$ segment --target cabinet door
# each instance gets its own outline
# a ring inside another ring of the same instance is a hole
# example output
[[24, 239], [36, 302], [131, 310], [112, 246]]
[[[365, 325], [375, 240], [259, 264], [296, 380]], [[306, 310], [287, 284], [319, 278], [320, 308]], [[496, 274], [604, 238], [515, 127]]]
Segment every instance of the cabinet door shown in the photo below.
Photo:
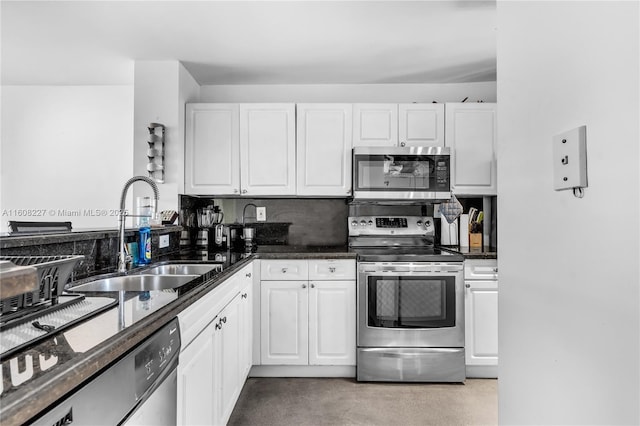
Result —
[[214, 424], [214, 327], [213, 322], [202, 331], [180, 355], [180, 361], [178, 367], [178, 377], [177, 424], [186, 426]]
[[308, 365], [308, 281], [261, 281], [261, 365]]
[[418, 103], [414, 104], [399, 104], [398, 108], [399, 122], [399, 146], [445, 146], [444, 132], [445, 126], [445, 117], [444, 104], [439, 104]]
[[[251, 279], [251, 274], [247, 272], [250, 278], [243, 280], [244, 286], [240, 289], [239, 312], [239, 342], [240, 350], [239, 354], [240, 374], [240, 378], [241, 384], [247, 377], [252, 365], [253, 326], [253, 283]], [[241, 272], [243, 279], [246, 274], [247, 268], [243, 268]]]
[[355, 365], [356, 361], [356, 281], [310, 281], [309, 300], [309, 365]]
[[240, 297], [236, 296], [214, 320], [215, 328], [214, 337], [214, 378], [217, 406], [214, 424], [226, 424], [232, 412], [242, 387], [243, 383], [240, 379], [240, 372], [239, 353], [240, 349], [239, 338], [239, 304]]
[[496, 124], [496, 103], [457, 103], [446, 105], [446, 145], [452, 148], [451, 158], [452, 178], [452, 185], [456, 194], [486, 195], [497, 195], [496, 156], [495, 150], [497, 137]]
[[240, 104], [240, 125], [241, 191], [242, 195], [254, 196], [259, 195], [295, 195], [296, 171], [295, 110], [295, 104], [257, 104]]
[[345, 197], [351, 194], [351, 161], [352, 138], [352, 104], [297, 104], [297, 194], [313, 196], [332, 196]]
[[353, 104], [353, 147], [362, 146], [398, 146], [398, 104]]
[[498, 282], [494, 280], [484, 281], [465, 281], [465, 342], [466, 364], [476, 366], [498, 366]]
[[215, 195], [239, 194], [240, 183], [239, 164], [239, 108], [237, 104], [197, 104], [187, 104], [186, 109], [185, 162], [185, 193], [190, 194]]

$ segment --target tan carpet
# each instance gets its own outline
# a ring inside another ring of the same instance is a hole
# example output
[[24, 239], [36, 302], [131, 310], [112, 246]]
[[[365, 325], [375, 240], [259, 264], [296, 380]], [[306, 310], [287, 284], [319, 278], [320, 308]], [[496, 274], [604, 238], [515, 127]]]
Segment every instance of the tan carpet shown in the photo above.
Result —
[[228, 425], [494, 425], [498, 423], [497, 402], [497, 380], [487, 379], [468, 379], [464, 384], [405, 384], [359, 383], [352, 379], [278, 378], [251, 378], [246, 382]]

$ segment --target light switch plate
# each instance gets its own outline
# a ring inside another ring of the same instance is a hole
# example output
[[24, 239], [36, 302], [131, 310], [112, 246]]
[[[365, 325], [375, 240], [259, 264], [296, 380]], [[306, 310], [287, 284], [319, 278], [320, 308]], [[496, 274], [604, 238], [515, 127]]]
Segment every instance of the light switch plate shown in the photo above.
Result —
[[266, 221], [266, 207], [257, 207], [256, 210], [256, 220], [259, 221]]
[[578, 187], [583, 188], [587, 186], [586, 155], [586, 126], [580, 126], [580, 127], [564, 132], [553, 137], [553, 152], [554, 190], [560, 190], [569, 189]]
[[169, 235], [160, 235], [159, 238], [159, 248], [164, 248], [168, 247], [170, 242]]

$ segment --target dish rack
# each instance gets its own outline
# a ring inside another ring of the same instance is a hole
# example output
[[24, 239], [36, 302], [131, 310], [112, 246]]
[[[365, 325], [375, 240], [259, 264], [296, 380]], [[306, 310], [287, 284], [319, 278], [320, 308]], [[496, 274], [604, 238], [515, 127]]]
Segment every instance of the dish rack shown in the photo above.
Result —
[[23, 308], [30, 307], [50, 301], [51, 306], [57, 304], [59, 296], [62, 294], [66, 283], [70, 276], [75, 266], [80, 260], [84, 259], [84, 255], [59, 255], [57, 256], [0, 256], [0, 260], [5, 260], [13, 263], [18, 266], [31, 266], [36, 268], [38, 279], [40, 285], [38, 290], [14, 296], [0, 300], [0, 313], [4, 314], [13, 312]]

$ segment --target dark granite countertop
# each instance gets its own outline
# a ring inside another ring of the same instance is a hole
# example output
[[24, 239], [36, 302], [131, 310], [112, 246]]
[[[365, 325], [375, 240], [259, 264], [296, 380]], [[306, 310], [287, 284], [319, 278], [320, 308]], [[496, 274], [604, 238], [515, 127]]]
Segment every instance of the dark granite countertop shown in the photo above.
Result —
[[[279, 259], [356, 258], [355, 253], [349, 253], [346, 246], [315, 247], [301, 246], [262, 246], [253, 254], [226, 252], [208, 254], [209, 263], [224, 263], [224, 270], [217, 275], [207, 274], [194, 280], [174, 293], [160, 292], [150, 298], [159, 302], [152, 309], [142, 312], [137, 304], [137, 292], [128, 292], [127, 302], [133, 311], [133, 320], [120, 331], [117, 326], [117, 308], [112, 308], [73, 327], [53, 333], [41, 342], [2, 360], [2, 390], [0, 394], [0, 423], [4, 426], [24, 424], [103, 370], [114, 361], [129, 351], [207, 293], [215, 288], [242, 267], [254, 259]], [[11, 363], [20, 364], [23, 371], [27, 362], [36, 363], [45, 359], [53, 365], [37, 369], [29, 380], [14, 386], [10, 373]], [[206, 262], [193, 252], [183, 252], [171, 256], [169, 262]], [[75, 285], [94, 280], [99, 277], [94, 276], [73, 284]], [[103, 297], [109, 293], [96, 294]], [[107, 274], [100, 277], [117, 275]]]
[[495, 247], [491, 247], [487, 246], [475, 248], [455, 246], [441, 246], [439, 247], [456, 253], [462, 254], [466, 259], [497, 259], [497, 250]]
[[[0, 233], [0, 249], [29, 246], [40, 244], [53, 244], [86, 240], [118, 236], [118, 229], [114, 228], [112, 229], [80, 229], [67, 232], [57, 233], [21, 234]], [[151, 228], [152, 233], [157, 233], [161, 234], [171, 232], [181, 231], [184, 227], [176, 225], [165, 225]], [[133, 236], [138, 230], [138, 228], [127, 228], [125, 231], [125, 236]]]

